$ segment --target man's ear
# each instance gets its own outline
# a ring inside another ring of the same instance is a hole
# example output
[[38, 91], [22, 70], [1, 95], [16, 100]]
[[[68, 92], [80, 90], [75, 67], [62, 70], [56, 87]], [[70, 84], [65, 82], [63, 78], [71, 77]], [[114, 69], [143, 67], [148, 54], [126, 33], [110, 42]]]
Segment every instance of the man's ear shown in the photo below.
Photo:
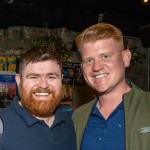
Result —
[[125, 49], [127, 50], [124, 50], [122, 54], [125, 67], [129, 67], [130, 65], [130, 63], [132, 55], [130, 50], [129, 49]]
[[15, 75], [15, 79], [16, 81], [18, 87], [20, 83], [20, 75], [18, 74]]
[[64, 78], [64, 74], [62, 74], [61, 78], [62, 76], [62, 80]]
[[81, 69], [83, 69], [83, 62], [81, 62], [80, 67], [81, 65]]

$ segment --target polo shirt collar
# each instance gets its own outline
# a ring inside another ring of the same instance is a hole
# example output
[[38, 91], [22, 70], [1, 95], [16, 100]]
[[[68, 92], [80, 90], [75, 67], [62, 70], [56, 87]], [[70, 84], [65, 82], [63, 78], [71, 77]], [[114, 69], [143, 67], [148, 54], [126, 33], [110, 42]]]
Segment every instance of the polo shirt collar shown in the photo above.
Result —
[[[27, 126], [31, 126], [38, 122], [43, 121], [36, 118], [32, 115], [23, 107], [19, 104], [19, 100], [16, 100], [16, 99], [12, 101], [11, 106], [12, 107], [13, 107], [16, 112], [23, 120]], [[56, 109], [55, 114], [55, 119], [54, 123], [55, 125], [61, 123], [61, 122], [65, 122], [66, 121], [65, 118], [62, 117], [61, 112], [59, 109]]]
[[55, 112], [55, 119], [53, 125], [52, 124], [53, 127], [58, 124], [64, 122], [66, 122], [66, 120], [63, 116], [62, 113], [62, 109], [61, 111], [58, 107]]

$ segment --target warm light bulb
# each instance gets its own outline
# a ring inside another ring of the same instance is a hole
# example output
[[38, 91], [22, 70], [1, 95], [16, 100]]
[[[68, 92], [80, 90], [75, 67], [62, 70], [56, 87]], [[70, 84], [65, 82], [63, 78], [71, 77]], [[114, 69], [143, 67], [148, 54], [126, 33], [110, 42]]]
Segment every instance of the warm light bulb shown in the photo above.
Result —
[[144, 3], [148, 2], [148, 0], [144, 0]]

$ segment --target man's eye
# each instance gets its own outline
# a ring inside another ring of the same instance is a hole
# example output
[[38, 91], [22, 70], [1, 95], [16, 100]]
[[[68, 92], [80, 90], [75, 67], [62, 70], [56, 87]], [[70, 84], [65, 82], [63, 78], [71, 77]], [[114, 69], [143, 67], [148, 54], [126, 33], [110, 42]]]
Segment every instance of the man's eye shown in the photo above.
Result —
[[37, 79], [39, 77], [35, 76], [29, 76], [28, 79]]
[[102, 56], [103, 59], [106, 60], [109, 58], [110, 58], [110, 56], [105, 54], [105, 55]]
[[87, 65], [93, 64], [94, 60], [92, 59], [88, 59], [82, 62]]
[[59, 78], [56, 76], [50, 76], [48, 77], [50, 80], [54, 80]]

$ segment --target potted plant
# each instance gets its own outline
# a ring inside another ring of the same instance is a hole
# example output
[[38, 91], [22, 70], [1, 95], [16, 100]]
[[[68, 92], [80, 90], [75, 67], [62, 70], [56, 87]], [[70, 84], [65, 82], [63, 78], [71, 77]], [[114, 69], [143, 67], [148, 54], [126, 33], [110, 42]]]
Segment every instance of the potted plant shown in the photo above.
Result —
[[58, 52], [64, 62], [67, 62], [70, 55], [70, 50], [69, 52], [66, 48], [66, 45], [60, 37], [52, 35], [48, 36], [42, 36], [36, 39], [33, 39], [31, 43], [33, 46], [38, 47], [43, 47], [47, 46], [48, 47], [52, 50], [54, 50]]

